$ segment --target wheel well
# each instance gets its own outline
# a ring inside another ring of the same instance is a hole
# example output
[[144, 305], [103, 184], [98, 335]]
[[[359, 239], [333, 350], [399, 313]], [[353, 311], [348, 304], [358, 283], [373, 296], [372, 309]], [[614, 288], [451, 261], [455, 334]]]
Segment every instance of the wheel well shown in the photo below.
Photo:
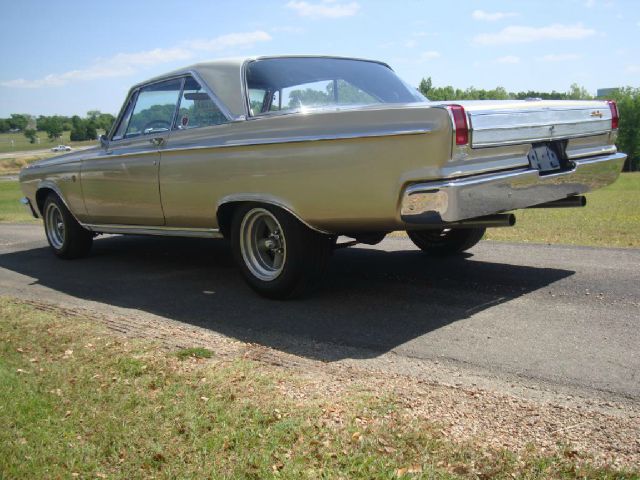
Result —
[[217, 212], [217, 216], [218, 224], [220, 231], [224, 236], [226, 238], [230, 238], [230, 234], [231, 226], [233, 219], [233, 215], [236, 208], [243, 204], [248, 203], [243, 201], [233, 202], [225, 203], [219, 206]]
[[231, 227], [235, 210], [242, 205], [249, 203], [260, 205], [266, 205], [280, 209], [290, 214], [307, 227], [320, 233], [327, 234], [327, 233], [316, 229], [305, 222], [297, 215], [292, 211], [287, 208], [275, 203], [261, 201], [259, 200], [239, 200], [222, 204], [218, 208], [217, 213], [218, 227], [225, 238], [230, 238]]
[[50, 193], [55, 193], [54, 189], [49, 188], [45, 187], [38, 190], [37, 189], [36, 196], [36, 202], [39, 213], [42, 215], [44, 207], [44, 203], [46, 199]]

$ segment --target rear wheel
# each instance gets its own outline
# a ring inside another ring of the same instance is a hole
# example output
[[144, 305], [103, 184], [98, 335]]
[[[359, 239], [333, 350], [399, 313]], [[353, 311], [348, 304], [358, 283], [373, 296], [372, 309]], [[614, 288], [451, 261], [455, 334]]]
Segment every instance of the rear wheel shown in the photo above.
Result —
[[43, 209], [43, 215], [45, 231], [48, 242], [50, 246], [56, 255], [61, 258], [69, 259], [82, 257], [87, 255], [91, 248], [93, 239], [92, 233], [83, 228], [76, 220], [64, 204], [56, 194], [52, 193], [46, 198]]
[[469, 249], [478, 243], [482, 238], [486, 232], [486, 228], [471, 228], [467, 229], [447, 229], [416, 231], [407, 231], [408, 235], [415, 245], [427, 254], [440, 257], [458, 254]]
[[331, 238], [314, 231], [307, 227], [290, 214], [278, 208], [269, 205], [247, 204], [238, 208], [234, 215], [231, 230], [231, 240], [234, 256], [246, 281], [255, 291], [268, 298], [283, 299], [299, 296], [307, 291], [322, 277], [331, 252]]

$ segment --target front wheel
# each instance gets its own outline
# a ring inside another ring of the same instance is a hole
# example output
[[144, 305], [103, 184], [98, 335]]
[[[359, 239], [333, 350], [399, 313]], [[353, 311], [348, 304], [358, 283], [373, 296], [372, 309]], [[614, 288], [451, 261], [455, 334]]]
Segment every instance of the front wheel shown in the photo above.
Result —
[[67, 259], [78, 258], [87, 255], [91, 248], [93, 240], [93, 235], [79, 224], [64, 204], [56, 194], [52, 193], [46, 198], [43, 209], [43, 215], [45, 231], [48, 242], [53, 251], [58, 257]]
[[432, 256], [443, 257], [458, 254], [471, 248], [479, 242], [486, 232], [486, 228], [470, 228], [466, 229], [441, 229], [417, 231], [407, 231], [408, 235], [414, 244], [426, 253]]
[[326, 267], [331, 251], [331, 238], [310, 229], [287, 212], [269, 205], [247, 204], [238, 208], [234, 215], [231, 231], [231, 240], [234, 257], [239, 266], [246, 281], [255, 291], [266, 297], [274, 299], [284, 299], [299, 296], [305, 292], [319, 280]]

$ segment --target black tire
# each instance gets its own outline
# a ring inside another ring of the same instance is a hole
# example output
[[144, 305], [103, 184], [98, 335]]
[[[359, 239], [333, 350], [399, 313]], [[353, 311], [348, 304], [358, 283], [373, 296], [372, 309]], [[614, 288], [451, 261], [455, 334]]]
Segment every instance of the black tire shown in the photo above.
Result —
[[[287, 212], [274, 206], [253, 203], [240, 206], [234, 213], [231, 229], [231, 244], [234, 257], [241, 270], [244, 278], [251, 288], [261, 295], [273, 299], [285, 299], [298, 297], [309, 291], [321, 278], [325, 270], [332, 251], [331, 237], [313, 231]], [[276, 229], [269, 228], [270, 215], [276, 220]], [[280, 262], [276, 261], [276, 255], [280, 255]], [[274, 236], [274, 229], [279, 234]], [[253, 248], [252, 244], [261, 245]]]
[[[52, 250], [58, 257], [66, 259], [71, 259], [83, 257], [87, 255], [91, 248], [93, 240], [93, 234], [81, 226], [69, 211], [64, 203], [55, 193], [50, 193], [45, 200], [42, 213], [47, 240]], [[57, 228], [53, 225], [62, 225], [62, 228]]]
[[486, 232], [486, 228], [471, 228], [467, 229], [447, 229], [435, 230], [407, 231], [408, 235], [414, 244], [427, 254], [436, 257], [444, 257], [459, 254], [471, 248], [479, 242]]

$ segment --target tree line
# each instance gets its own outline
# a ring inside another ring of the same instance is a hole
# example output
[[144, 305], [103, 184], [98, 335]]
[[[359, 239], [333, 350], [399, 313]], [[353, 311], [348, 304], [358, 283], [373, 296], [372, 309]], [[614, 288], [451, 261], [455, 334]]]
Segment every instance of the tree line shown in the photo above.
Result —
[[[418, 88], [420, 92], [432, 101], [471, 100], [522, 100], [532, 98], [539, 98], [545, 100], [591, 100], [595, 98], [584, 88], [575, 83], [565, 92], [545, 92], [533, 91], [509, 92], [501, 86], [489, 90], [470, 87], [466, 89], [455, 88], [451, 86], [437, 87], [433, 86], [431, 77], [422, 78]], [[615, 90], [607, 96], [607, 99], [616, 100], [620, 116], [617, 144], [618, 149], [629, 156], [625, 164], [625, 171], [636, 171], [640, 169], [640, 88], [624, 87]]]
[[0, 118], [0, 133], [15, 131], [20, 131], [29, 139], [30, 143], [36, 143], [38, 132], [45, 132], [50, 141], [58, 139], [64, 131], [70, 131], [70, 140], [74, 141], [93, 140], [97, 139], [97, 130], [108, 131], [115, 120], [114, 116], [108, 113], [103, 113], [98, 110], [90, 110], [84, 118], [76, 115], [70, 117], [57, 115], [49, 116], [41, 115], [37, 117], [26, 114], [12, 114], [7, 118]]

